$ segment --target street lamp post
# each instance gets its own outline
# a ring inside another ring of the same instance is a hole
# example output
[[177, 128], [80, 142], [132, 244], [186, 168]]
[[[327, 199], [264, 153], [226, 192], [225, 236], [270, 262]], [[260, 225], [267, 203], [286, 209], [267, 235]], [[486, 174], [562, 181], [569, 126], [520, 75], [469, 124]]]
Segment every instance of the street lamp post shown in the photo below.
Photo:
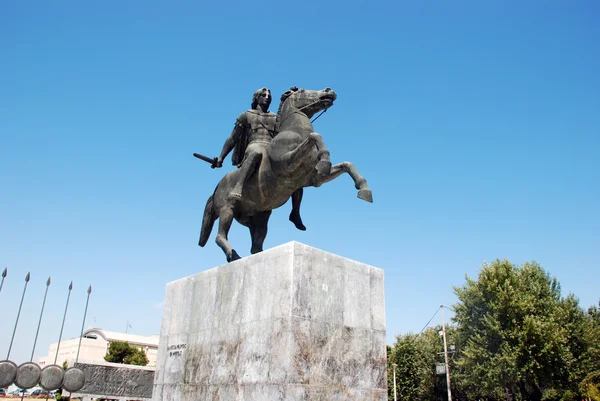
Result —
[[442, 332], [440, 333], [443, 337], [444, 347], [445, 367], [446, 371], [447, 389], [448, 397], [448, 401], [452, 401], [451, 394], [450, 376], [450, 372], [448, 360], [448, 354], [446, 334], [445, 328], [444, 317], [444, 310], [443, 312], [444, 307], [445, 306], [441, 305], [442, 315]]
[[393, 372], [394, 390], [394, 401], [397, 401], [396, 384], [396, 369], [398, 365], [394, 363], [395, 364], [392, 364], [393, 368]]

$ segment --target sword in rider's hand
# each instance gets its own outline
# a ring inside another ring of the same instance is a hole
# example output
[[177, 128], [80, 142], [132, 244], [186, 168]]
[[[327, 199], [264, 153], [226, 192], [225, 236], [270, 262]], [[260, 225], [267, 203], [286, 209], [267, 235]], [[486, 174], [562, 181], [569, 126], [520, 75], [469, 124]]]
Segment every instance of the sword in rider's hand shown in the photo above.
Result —
[[211, 164], [211, 168], [213, 168], [217, 167], [218, 159], [217, 157], [211, 158], [197, 153], [193, 153], [193, 156], [199, 159]]

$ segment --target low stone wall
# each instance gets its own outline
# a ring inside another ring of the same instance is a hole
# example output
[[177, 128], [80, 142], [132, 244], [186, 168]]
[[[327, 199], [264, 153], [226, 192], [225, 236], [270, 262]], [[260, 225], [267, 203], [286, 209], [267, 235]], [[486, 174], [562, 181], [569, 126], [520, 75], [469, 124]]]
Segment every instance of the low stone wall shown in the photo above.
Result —
[[72, 397], [101, 398], [106, 398], [124, 400], [133, 400], [148, 401], [152, 399], [152, 392], [155, 372], [153, 368], [142, 366], [128, 365], [105, 362], [79, 362], [74, 365], [83, 371], [85, 376], [85, 386], [80, 390], [72, 394]]

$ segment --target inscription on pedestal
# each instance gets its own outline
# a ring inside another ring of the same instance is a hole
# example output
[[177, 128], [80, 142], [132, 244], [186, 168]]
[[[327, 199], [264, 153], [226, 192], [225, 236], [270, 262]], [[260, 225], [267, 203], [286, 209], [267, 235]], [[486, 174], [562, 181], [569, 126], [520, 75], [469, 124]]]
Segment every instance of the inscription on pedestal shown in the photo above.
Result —
[[167, 348], [168, 354], [169, 357], [173, 357], [182, 356], [183, 354], [183, 350], [187, 347], [187, 343], [180, 343], [182, 344], [178, 344], [172, 345]]

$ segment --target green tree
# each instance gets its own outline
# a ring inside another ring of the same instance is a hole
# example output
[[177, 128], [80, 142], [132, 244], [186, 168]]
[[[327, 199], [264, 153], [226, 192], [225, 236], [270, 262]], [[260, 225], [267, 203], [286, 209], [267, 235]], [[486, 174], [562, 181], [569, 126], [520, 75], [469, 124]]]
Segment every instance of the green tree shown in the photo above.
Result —
[[599, 307], [593, 306], [588, 309], [585, 334], [586, 348], [584, 358], [583, 356], [586, 371], [592, 374], [596, 373], [600, 374], [600, 303], [599, 301]]
[[[446, 375], [436, 375], [436, 366], [444, 364], [443, 349], [444, 351], [443, 341], [439, 334], [441, 327], [437, 327], [428, 329], [419, 335], [409, 334], [397, 336], [394, 346], [390, 348], [388, 355], [389, 372], [388, 377], [389, 399], [393, 401], [393, 362], [398, 365], [396, 372], [397, 394], [399, 400], [410, 400], [421, 399], [431, 401], [447, 401]], [[456, 328], [447, 326], [446, 331], [449, 344], [455, 344]], [[450, 362], [451, 376], [456, 369], [454, 362], [454, 354], [450, 353], [449, 364]], [[453, 399], [461, 399], [456, 396], [461, 393], [454, 382], [452, 388], [454, 395]]]
[[582, 355], [581, 372], [583, 377], [580, 384], [580, 388], [584, 396], [594, 401], [600, 401], [600, 308], [593, 306], [588, 309], [585, 322], [584, 337], [585, 349]]
[[104, 358], [107, 362], [120, 363], [144, 366], [149, 362], [145, 351], [141, 350], [136, 347], [131, 345], [128, 342], [114, 341], [110, 343], [108, 351]]
[[[518, 267], [505, 260], [497, 260], [490, 264], [484, 264], [476, 281], [467, 277], [465, 286], [453, 288], [459, 300], [455, 307], [454, 321], [459, 325], [459, 341], [462, 345], [462, 352], [457, 364], [460, 371], [466, 373], [459, 377], [465, 387], [470, 389], [471, 397], [482, 396], [493, 399], [522, 400], [541, 401], [545, 391], [567, 400], [568, 394], [578, 390], [572, 386], [579, 356], [585, 355], [586, 349], [583, 328], [584, 316], [574, 297], [561, 298], [559, 283], [534, 262]], [[474, 389], [478, 389], [479, 394], [473, 394]]]
[[582, 391], [585, 397], [593, 401], [600, 401], [600, 372], [595, 372], [590, 374], [582, 381], [581, 385]]
[[147, 365], [149, 361], [145, 352], [145, 351], [136, 348], [136, 351], [132, 353], [125, 357], [124, 362], [126, 364], [145, 366]]
[[398, 400], [414, 400], [422, 397], [423, 385], [429, 366], [427, 362], [424, 358], [425, 353], [419, 341], [419, 337], [413, 333], [405, 335], [397, 336], [394, 346], [391, 350], [388, 364], [391, 366], [389, 378], [391, 382], [389, 396], [393, 400], [393, 377], [394, 373], [393, 364], [397, 364], [396, 373], [396, 389]]

